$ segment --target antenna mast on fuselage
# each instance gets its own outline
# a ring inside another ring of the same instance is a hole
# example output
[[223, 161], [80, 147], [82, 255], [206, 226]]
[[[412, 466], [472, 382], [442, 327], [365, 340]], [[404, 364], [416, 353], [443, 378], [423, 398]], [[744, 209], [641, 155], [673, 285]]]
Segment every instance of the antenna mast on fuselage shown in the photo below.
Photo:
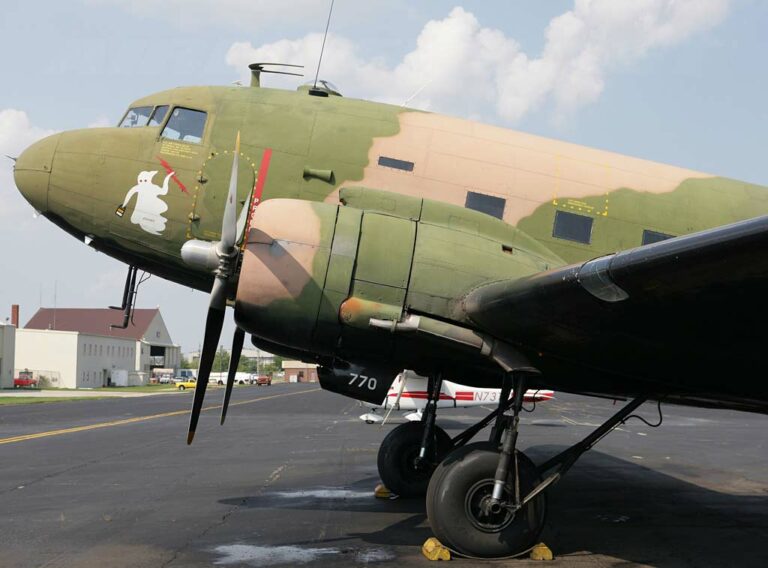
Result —
[[[310, 90], [310, 94], [319, 94], [317, 87], [317, 83], [323, 55], [330, 24], [334, 3], [335, 0], [331, 0], [325, 31], [322, 43], [315, 77], [312, 89]], [[328, 94], [324, 91], [321, 92], [324, 93], [320, 96], [328, 96]]]

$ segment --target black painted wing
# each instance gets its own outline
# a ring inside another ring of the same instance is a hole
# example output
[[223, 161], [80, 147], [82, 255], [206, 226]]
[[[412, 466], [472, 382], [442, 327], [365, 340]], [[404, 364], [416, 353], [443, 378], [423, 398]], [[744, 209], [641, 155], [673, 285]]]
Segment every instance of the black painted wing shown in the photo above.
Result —
[[519, 346], [537, 360], [548, 383], [568, 391], [631, 395], [640, 391], [667, 394], [689, 402], [765, 411], [768, 406], [768, 220], [766, 216], [644, 246], [522, 279], [488, 284], [472, 292], [464, 301], [464, 309], [471, 320], [485, 332]]

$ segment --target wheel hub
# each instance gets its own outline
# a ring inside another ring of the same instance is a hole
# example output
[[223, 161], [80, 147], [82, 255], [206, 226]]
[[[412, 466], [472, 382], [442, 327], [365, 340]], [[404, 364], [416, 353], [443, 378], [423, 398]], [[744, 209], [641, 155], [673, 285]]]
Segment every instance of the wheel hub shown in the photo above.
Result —
[[481, 531], [488, 533], [500, 532], [511, 524], [515, 517], [515, 512], [502, 503], [494, 502], [492, 495], [494, 483], [494, 479], [484, 479], [474, 484], [467, 493], [465, 500], [465, 511], [468, 519], [474, 527]]

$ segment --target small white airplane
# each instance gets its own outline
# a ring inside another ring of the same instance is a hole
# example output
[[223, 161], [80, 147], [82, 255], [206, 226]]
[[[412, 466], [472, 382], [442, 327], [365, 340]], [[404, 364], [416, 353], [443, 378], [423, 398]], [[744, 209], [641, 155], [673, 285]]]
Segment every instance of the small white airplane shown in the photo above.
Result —
[[[371, 409], [368, 413], [361, 415], [360, 419], [368, 424], [383, 423], [387, 420], [393, 410], [413, 411], [403, 415], [408, 421], [417, 421], [421, 420], [423, 410], [426, 406], [428, 395], [428, 379], [407, 370], [397, 376], [389, 390], [386, 398], [382, 405], [373, 405], [369, 403], [361, 403]], [[437, 408], [460, 408], [496, 404], [500, 395], [500, 389], [471, 387], [444, 380], [437, 404]], [[524, 401], [530, 403], [544, 402], [552, 399], [554, 395], [554, 390], [528, 389], [524, 395]], [[385, 416], [375, 413], [381, 409], [388, 411]]]

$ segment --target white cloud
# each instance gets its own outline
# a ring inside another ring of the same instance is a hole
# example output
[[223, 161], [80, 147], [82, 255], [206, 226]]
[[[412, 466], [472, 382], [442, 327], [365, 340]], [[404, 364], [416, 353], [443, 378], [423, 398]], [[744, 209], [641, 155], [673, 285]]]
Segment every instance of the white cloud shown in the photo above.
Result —
[[[352, 41], [336, 35], [329, 36], [323, 60], [322, 76], [333, 80], [346, 95], [400, 104], [410, 99], [409, 106], [467, 116], [488, 116], [495, 113], [502, 121], [515, 122], [535, 109], [548, 105], [556, 115], [565, 114], [597, 100], [605, 88], [606, 77], [612, 70], [631, 63], [652, 50], [675, 45], [722, 22], [727, 12], [729, 0], [636, 0], [625, 2], [613, 0], [576, 0], [573, 9], [551, 20], [545, 31], [545, 46], [540, 56], [532, 57], [523, 52], [516, 41], [497, 29], [482, 27], [474, 15], [458, 6], [443, 19], [428, 21], [416, 40], [416, 47], [394, 66], [386, 66], [381, 58], [366, 60], [357, 55], [360, 51]], [[314, 33], [295, 40], [284, 40], [256, 47], [247, 42], [231, 45], [225, 60], [240, 72], [243, 80], [248, 81], [247, 64], [257, 61], [275, 61], [306, 64], [307, 78], [312, 77], [320, 47], [321, 35]], [[270, 85], [286, 84], [285, 80], [269, 78]]]
[[56, 132], [32, 125], [25, 111], [13, 109], [2, 109], [0, 113], [0, 220], [24, 210], [23, 204], [26, 203], [17, 190], [13, 178], [13, 161], [5, 156], [16, 157], [28, 146], [37, 140]]

